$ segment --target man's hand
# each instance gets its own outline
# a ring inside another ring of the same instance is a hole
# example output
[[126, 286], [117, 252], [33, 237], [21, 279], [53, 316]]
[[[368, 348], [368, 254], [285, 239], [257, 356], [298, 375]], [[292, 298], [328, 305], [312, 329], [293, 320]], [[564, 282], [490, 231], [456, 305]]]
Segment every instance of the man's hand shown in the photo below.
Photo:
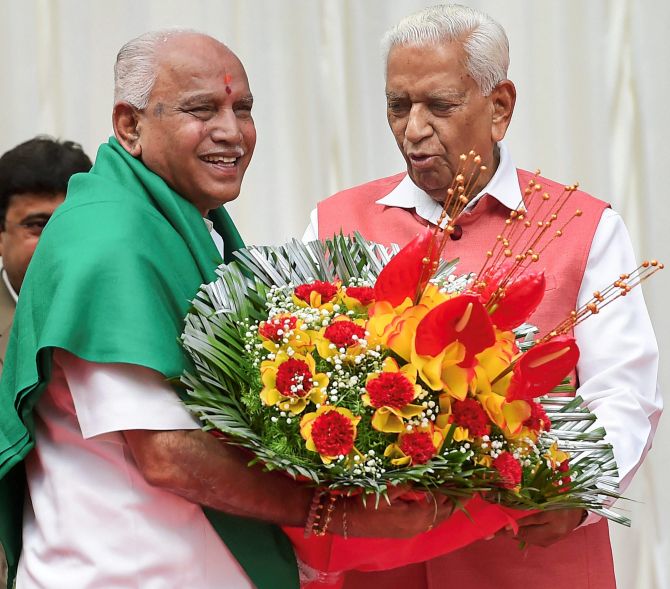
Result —
[[[266, 473], [260, 466], [248, 467], [250, 456], [238, 448], [227, 444], [200, 430], [159, 432], [155, 431], [133, 430], [124, 433], [137, 466], [149, 483], [179, 495], [191, 501], [233, 514], [300, 528], [305, 525], [313, 492], [312, 488], [280, 473]], [[411, 490], [406, 485], [389, 489], [390, 504], [383, 498], [376, 509], [374, 498], [370, 497], [365, 506], [360, 496], [339, 499], [328, 530], [343, 535], [355, 536], [378, 537], [409, 537], [427, 531], [448, 517], [453, 510], [453, 505], [441, 494], [427, 494], [418, 500], [404, 501], [401, 496]]]
[[507, 528], [498, 533], [501, 535], [506, 535], [531, 545], [546, 547], [564, 538], [581, 524], [584, 513], [584, 509], [565, 509], [540, 512], [522, 519], [518, 521], [519, 531], [515, 536], [511, 529]]
[[389, 490], [390, 505], [385, 499], [381, 499], [377, 508], [373, 497], [369, 497], [365, 506], [360, 495], [342, 499], [333, 514], [332, 525], [328, 528], [339, 535], [366, 537], [402, 538], [414, 536], [430, 530], [446, 519], [452, 514], [454, 506], [444, 495], [438, 494], [432, 495], [427, 493], [424, 498], [417, 500], [403, 500], [401, 495], [409, 489], [400, 487]]

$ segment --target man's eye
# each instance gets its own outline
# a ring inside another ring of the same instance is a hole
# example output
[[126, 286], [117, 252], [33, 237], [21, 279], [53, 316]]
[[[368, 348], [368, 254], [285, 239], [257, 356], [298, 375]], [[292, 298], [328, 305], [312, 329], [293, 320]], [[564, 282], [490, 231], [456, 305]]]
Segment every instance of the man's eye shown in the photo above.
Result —
[[29, 221], [18, 224], [25, 229], [29, 234], [37, 236], [41, 235], [42, 232], [48, 221], [48, 219], [43, 219], [41, 220]]
[[251, 107], [245, 106], [239, 106], [241, 107], [236, 107], [234, 110], [236, 116], [240, 118], [247, 118], [251, 117]]
[[403, 103], [398, 103], [392, 102], [387, 104], [387, 109], [393, 114], [399, 115], [404, 113], [408, 111], [408, 106]]
[[445, 114], [449, 113], [454, 110], [455, 106], [454, 104], [446, 103], [434, 103], [430, 106], [432, 111], [437, 114]]
[[205, 106], [197, 106], [199, 107], [194, 107], [187, 110], [186, 112], [200, 119], [205, 119], [209, 118], [213, 115], [214, 111], [211, 107]]

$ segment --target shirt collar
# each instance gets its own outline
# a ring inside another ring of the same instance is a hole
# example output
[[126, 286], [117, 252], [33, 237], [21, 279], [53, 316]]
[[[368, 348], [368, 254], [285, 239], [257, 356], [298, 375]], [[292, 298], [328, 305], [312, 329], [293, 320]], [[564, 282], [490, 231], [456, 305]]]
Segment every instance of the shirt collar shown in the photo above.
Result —
[[[478, 200], [487, 193], [511, 210], [517, 210], [524, 207], [516, 169], [513, 163], [509, 150], [504, 142], [498, 143], [500, 154], [500, 160], [497, 168], [489, 183], [467, 204], [465, 211], [472, 209]], [[404, 208], [413, 208], [420, 217], [432, 223], [436, 224], [442, 212], [442, 205], [431, 198], [428, 194], [413, 183], [408, 174], [403, 179], [389, 194], [375, 202], [383, 205]]]
[[4, 268], [2, 268], [1, 271], [2, 279], [10, 295], [13, 299], [15, 303], [18, 301], [18, 296], [14, 289], [13, 288], [10, 283], [6, 272]]

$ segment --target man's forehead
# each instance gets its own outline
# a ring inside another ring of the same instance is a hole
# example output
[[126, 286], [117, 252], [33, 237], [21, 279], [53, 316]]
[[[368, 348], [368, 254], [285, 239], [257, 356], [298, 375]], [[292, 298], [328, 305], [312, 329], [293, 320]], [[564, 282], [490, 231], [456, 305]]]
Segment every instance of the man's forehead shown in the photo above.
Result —
[[227, 71], [238, 70], [244, 73], [244, 68], [235, 54], [223, 44], [210, 37], [194, 34], [175, 37], [166, 40], [165, 44], [157, 53], [157, 59], [158, 77], [173, 74], [178, 75], [182, 73], [191, 76], [211, 76], [226, 75]]
[[7, 212], [15, 212], [18, 214], [23, 214], [27, 211], [33, 211], [34, 209], [49, 208], [59, 204], [65, 199], [65, 193], [61, 192], [27, 192], [11, 195], [8, 203]]
[[236, 85], [241, 84], [248, 85], [246, 73], [242, 65], [233, 53], [227, 50], [223, 52], [215, 52], [204, 54], [182, 52], [165, 55], [158, 63], [157, 74], [155, 88], [163, 90], [169, 89], [171, 94], [175, 92], [181, 95], [191, 95], [211, 93], [216, 91], [213, 86], [219, 87], [231, 84]]

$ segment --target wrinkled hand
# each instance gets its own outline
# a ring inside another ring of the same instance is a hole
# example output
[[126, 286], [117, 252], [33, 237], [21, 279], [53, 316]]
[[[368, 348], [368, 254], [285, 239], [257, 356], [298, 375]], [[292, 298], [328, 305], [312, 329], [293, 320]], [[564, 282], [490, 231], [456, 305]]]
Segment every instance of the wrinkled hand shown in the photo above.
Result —
[[390, 505], [383, 497], [376, 508], [374, 497], [369, 497], [365, 506], [360, 496], [344, 498], [340, 501], [333, 514], [331, 530], [340, 535], [344, 535], [344, 523], [346, 520], [346, 536], [401, 538], [411, 537], [431, 529], [449, 517], [453, 511], [454, 506], [444, 495], [427, 493], [423, 499], [406, 501], [401, 496], [408, 491], [408, 487], [400, 486], [389, 490], [388, 494]]
[[566, 509], [541, 512], [526, 517], [518, 521], [519, 530], [516, 536], [510, 528], [506, 528], [498, 533], [521, 541], [528, 545], [547, 547], [565, 537], [580, 525], [585, 510], [579, 509]]

